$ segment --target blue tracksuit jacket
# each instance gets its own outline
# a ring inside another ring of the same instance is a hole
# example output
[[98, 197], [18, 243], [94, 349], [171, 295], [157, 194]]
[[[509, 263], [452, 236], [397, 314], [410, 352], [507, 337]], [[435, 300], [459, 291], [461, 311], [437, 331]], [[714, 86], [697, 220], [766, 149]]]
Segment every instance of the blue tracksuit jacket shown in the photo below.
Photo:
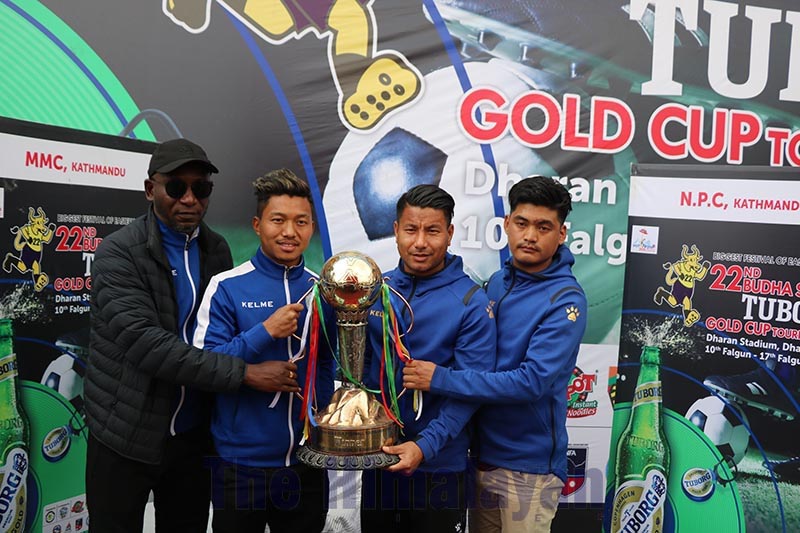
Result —
[[[305, 268], [302, 261], [298, 266], [288, 267], [273, 262], [259, 249], [250, 261], [212, 277], [198, 312], [194, 342], [195, 346], [240, 357], [250, 364], [270, 360], [285, 361], [299, 352], [300, 342], [292, 337], [276, 339], [267, 332], [262, 323], [280, 307], [297, 301], [318, 278], [316, 274]], [[302, 436], [302, 423], [299, 418], [302, 401], [293, 394], [260, 392], [243, 386], [238, 392], [218, 394], [215, 401], [211, 430], [218, 453], [227, 461], [258, 467], [281, 467], [298, 463], [294, 453]], [[317, 377], [317, 404], [322, 408], [327, 407], [333, 392], [334, 363], [329, 347], [323, 336], [320, 341]], [[335, 335], [333, 312], [325, 305], [326, 328], [330, 335]], [[307, 358], [298, 361], [298, 384], [304, 385], [307, 367]], [[309, 309], [307, 301], [306, 308], [299, 317], [297, 336], [301, 334]]]
[[[495, 325], [490, 315], [487, 297], [464, 272], [461, 258], [447, 254], [445, 269], [429, 277], [417, 277], [408, 275], [399, 267], [384, 274], [388, 283], [408, 300], [414, 312], [413, 330], [402, 339], [413, 358], [431, 361], [443, 367], [461, 370], [470, 369], [478, 373], [493, 370], [495, 363]], [[412, 405], [412, 393], [409, 391], [400, 398], [401, 417], [405, 425], [403, 440], [415, 440], [425, 457], [418, 471], [426, 472], [443, 471], [460, 472], [466, 470], [466, 458], [469, 440], [465, 426], [479, 405], [466, 399], [447, 398], [439, 394], [424, 392], [422, 417], [416, 421]], [[378, 388], [380, 357], [382, 353], [382, 312], [377, 304], [372, 308], [369, 318], [369, 365], [365, 374], [368, 387]], [[396, 371], [396, 385], [398, 391], [402, 390], [402, 364]], [[401, 307], [397, 310], [406, 322], [409, 317], [408, 311]]]
[[584, 293], [571, 271], [575, 258], [564, 244], [557, 251], [552, 263], [542, 272], [529, 274], [515, 268], [510, 261], [490, 278], [486, 289], [497, 324], [497, 363], [495, 372], [456, 371], [451, 368], [437, 368], [432, 379], [431, 390], [456, 398], [470, 399], [488, 404], [480, 408], [476, 417], [478, 457], [482, 462], [516, 471], [537, 474], [552, 473], [566, 481], [566, 450], [568, 441], [566, 429], [566, 391], [586, 325], [587, 302]]

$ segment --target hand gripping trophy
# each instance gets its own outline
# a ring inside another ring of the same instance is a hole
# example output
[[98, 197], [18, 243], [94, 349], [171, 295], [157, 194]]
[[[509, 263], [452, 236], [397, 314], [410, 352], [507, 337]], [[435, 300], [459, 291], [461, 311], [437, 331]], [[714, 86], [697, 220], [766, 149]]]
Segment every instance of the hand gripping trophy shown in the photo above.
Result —
[[[378, 265], [369, 257], [357, 252], [343, 252], [332, 257], [324, 264], [318, 286], [314, 288], [336, 311], [339, 375], [343, 385], [335, 391], [330, 404], [323, 410], [312, 413], [311, 406], [313, 386], [314, 346], [319, 341], [313, 323], [309, 345], [309, 378], [306, 382], [303, 414], [306, 418], [305, 444], [297, 450], [299, 460], [313, 467], [342, 470], [359, 470], [381, 468], [397, 463], [400, 458], [380, 451], [384, 445], [392, 445], [397, 441], [400, 422], [396, 415], [396, 396], [392, 390], [390, 395], [395, 411], [388, 405], [382, 392], [383, 403], [363, 385], [364, 357], [366, 343], [368, 309], [383, 295], [384, 315], [394, 316], [389, 303], [388, 293], [389, 287], [383, 283]], [[393, 332], [384, 331], [385, 337], [392, 338], [395, 347], [402, 347], [398, 355], [405, 360], [411, 360], [399, 341], [400, 334], [395, 319]], [[387, 374], [393, 375], [391, 367]]]

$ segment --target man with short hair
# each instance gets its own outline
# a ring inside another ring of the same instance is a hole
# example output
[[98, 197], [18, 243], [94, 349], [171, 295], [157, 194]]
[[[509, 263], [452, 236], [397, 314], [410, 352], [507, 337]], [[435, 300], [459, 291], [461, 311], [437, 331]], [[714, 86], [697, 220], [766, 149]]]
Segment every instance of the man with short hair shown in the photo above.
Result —
[[477, 476], [478, 488], [476, 507], [470, 523], [470, 532], [548, 532], [557, 508], [558, 498], [566, 478], [566, 391], [586, 325], [586, 298], [571, 269], [575, 259], [565, 244], [566, 232], [565, 220], [572, 206], [569, 192], [553, 179], [539, 176], [524, 179], [512, 187], [509, 193], [510, 211], [503, 222], [512, 258], [488, 281], [487, 292], [497, 324], [497, 364], [495, 372], [486, 373], [438, 366], [425, 361], [415, 361], [404, 368], [404, 385], [409, 388], [487, 403], [476, 414], [476, 452], [479, 460]]
[[[305, 266], [303, 255], [313, 235], [313, 205], [309, 186], [286, 168], [267, 173], [253, 183], [257, 206], [252, 226], [260, 241], [260, 247], [248, 262], [213, 277], [198, 312], [198, 324], [194, 339], [195, 346], [226, 353], [248, 363], [263, 362], [270, 375], [269, 386], [260, 391], [244, 390], [218, 393], [216, 397], [211, 428], [216, 449], [221, 458], [214, 468], [212, 499], [214, 504], [213, 529], [215, 533], [263, 533], [267, 524], [273, 532], [321, 532], [325, 524], [328, 492], [326, 471], [298, 463], [295, 453], [304, 431], [300, 415], [303, 402], [297, 386], [286, 389], [286, 381], [305, 383], [309, 362], [306, 352], [307, 317], [312, 310], [300, 303], [319, 277]], [[327, 407], [333, 393], [333, 355], [324, 335], [320, 335], [316, 374], [316, 394], [306, 389], [302, 394], [316, 399], [317, 405]], [[332, 309], [326, 306], [321, 319], [326, 321], [325, 331], [334, 332], [335, 324]], [[314, 305], [314, 299], [308, 298], [308, 306]]]
[[[490, 315], [487, 295], [464, 273], [462, 259], [447, 252], [454, 230], [452, 222], [455, 201], [445, 190], [433, 185], [419, 185], [407, 191], [397, 202], [394, 232], [400, 259], [398, 267], [384, 274], [387, 283], [402, 295], [413, 310], [413, 328], [402, 339], [412, 358], [429, 361], [446, 368], [484, 372], [493, 370], [495, 362], [495, 325]], [[362, 487], [362, 531], [437, 533], [448, 531], [464, 531], [466, 510], [465, 474], [467, 464], [468, 435], [465, 426], [478, 406], [468, 400], [450, 399], [436, 393], [423, 393], [421, 413], [414, 413], [411, 391], [398, 398], [405, 442], [383, 448], [386, 453], [399, 455], [400, 462], [384, 471], [364, 471]], [[368, 323], [371, 354], [367, 385], [375, 389], [380, 385], [382, 346], [382, 318], [380, 311], [372, 310]], [[411, 318], [407, 309], [399, 308], [398, 316], [407, 326]], [[400, 390], [401, 375], [397, 374], [396, 387]]]
[[157, 526], [162, 531], [203, 532], [207, 529], [210, 487], [209, 471], [202, 463], [209, 450], [207, 397], [200, 391], [236, 391], [243, 385], [264, 388], [264, 368], [226, 355], [191, 347], [199, 296], [213, 274], [231, 268], [231, 253], [225, 240], [203, 223], [213, 186], [209, 176], [218, 171], [200, 146], [184, 138], [162, 142], [153, 153], [144, 185], [146, 198], [152, 203], [146, 214], [102, 240], [92, 265], [91, 338], [85, 384], [86, 413], [89, 432], [86, 472], [87, 502], [94, 532], [142, 532], [145, 505], [153, 491]]

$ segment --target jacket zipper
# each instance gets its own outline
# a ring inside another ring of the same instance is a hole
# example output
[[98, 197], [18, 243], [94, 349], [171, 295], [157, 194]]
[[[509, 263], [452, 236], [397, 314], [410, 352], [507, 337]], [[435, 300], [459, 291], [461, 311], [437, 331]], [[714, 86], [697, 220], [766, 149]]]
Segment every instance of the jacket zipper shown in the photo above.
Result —
[[[416, 276], [410, 276], [412, 280], [412, 285], [411, 290], [407, 299], [408, 304], [410, 305], [411, 301], [415, 295], [418, 279]], [[410, 319], [410, 317], [407, 317], [406, 314], [408, 311], [408, 307], [404, 305], [401, 315], [404, 319]]]
[[[192, 314], [191, 310], [195, 310], [197, 291], [192, 277], [189, 262], [189, 255], [188, 251], [191, 240], [191, 236], [187, 234], [184, 249], [184, 268], [192, 290], [192, 304], [190, 308], [190, 312], [187, 316], [181, 329], [184, 342], [188, 344], [192, 344], [187, 336], [187, 327]], [[170, 425], [170, 434], [175, 437], [176, 434], [175, 423], [184, 403], [186, 395], [186, 387], [181, 385], [180, 399], [174, 413]]]
[[[291, 455], [294, 445], [294, 433], [292, 419], [294, 393], [287, 393], [289, 397], [287, 417], [287, 423], [289, 434], [289, 446], [285, 458], [285, 466], [289, 467], [291, 463]], [[291, 303], [291, 296], [289, 286], [289, 272], [291, 267], [285, 267], [284, 274], [284, 287], [286, 304]], [[291, 341], [292, 337], [290, 335], [287, 339], [287, 359], [292, 359]]]
[[496, 305], [494, 314], [495, 316], [495, 321], [499, 324], [500, 305], [505, 298], [509, 295], [513, 288], [516, 282], [516, 270], [513, 266], [511, 269], [512, 275], [512, 279], [509, 287], [503, 295], [498, 301]]

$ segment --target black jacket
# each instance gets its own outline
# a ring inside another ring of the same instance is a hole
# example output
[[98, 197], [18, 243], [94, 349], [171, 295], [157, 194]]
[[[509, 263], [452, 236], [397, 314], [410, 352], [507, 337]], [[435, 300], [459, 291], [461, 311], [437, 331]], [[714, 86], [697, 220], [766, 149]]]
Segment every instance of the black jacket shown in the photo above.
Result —
[[[163, 445], [167, 435], [176, 385], [186, 385], [209, 391], [236, 391], [244, 379], [245, 364], [241, 359], [198, 349], [184, 343], [178, 335], [177, 306], [170, 266], [163, 249], [156, 216], [151, 207], [148, 213], [104, 239], [98, 248], [92, 266], [91, 321], [90, 353], [84, 386], [87, 421], [92, 436], [122, 455], [142, 462], [156, 464], [161, 461]], [[230, 249], [224, 239], [202, 223], [199, 236], [201, 283], [198, 294], [202, 294], [213, 274], [232, 268]]]

